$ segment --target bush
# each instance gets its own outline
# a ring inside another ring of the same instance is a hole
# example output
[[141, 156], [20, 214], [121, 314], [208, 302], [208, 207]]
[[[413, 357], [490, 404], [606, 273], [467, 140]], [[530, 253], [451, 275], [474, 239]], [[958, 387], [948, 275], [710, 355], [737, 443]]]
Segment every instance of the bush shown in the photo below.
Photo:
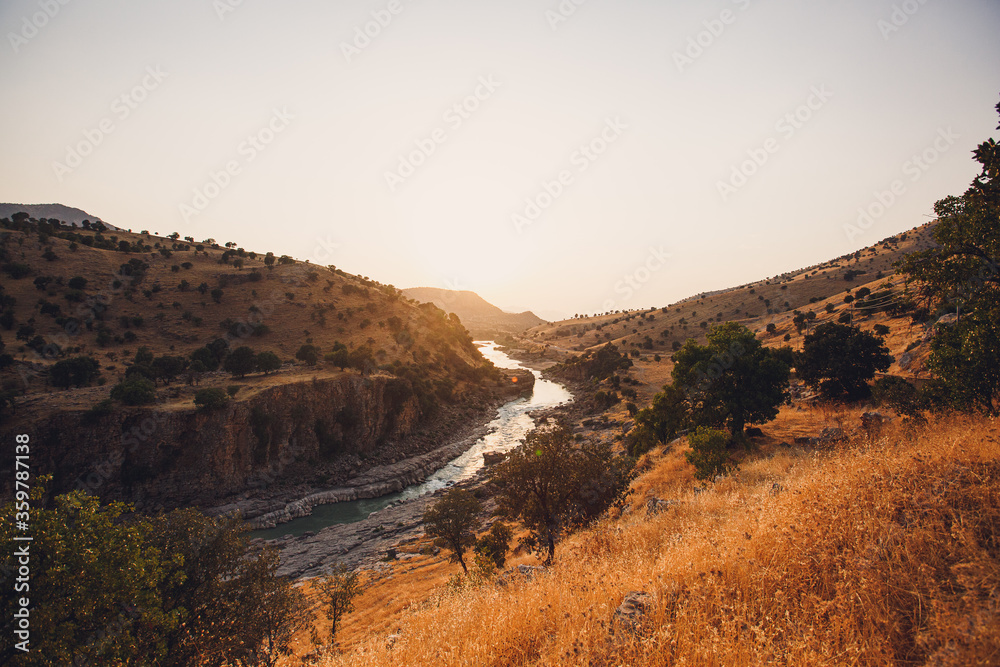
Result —
[[310, 366], [315, 366], [320, 357], [320, 352], [319, 348], [311, 344], [303, 344], [296, 353], [295, 357]]
[[194, 400], [195, 405], [201, 410], [211, 410], [223, 407], [228, 403], [229, 397], [223, 389], [215, 387], [198, 390], [195, 395]]
[[281, 361], [276, 353], [269, 351], [263, 351], [256, 356], [256, 366], [257, 370], [266, 374], [276, 371], [281, 367]]
[[148, 379], [140, 375], [135, 375], [127, 376], [124, 380], [113, 387], [111, 391], [111, 398], [119, 401], [127, 405], [143, 405], [155, 402], [156, 398], [156, 393], [154, 384]]
[[224, 363], [224, 369], [229, 372], [235, 377], [243, 377], [247, 374], [253, 372], [257, 366], [257, 356], [251, 347], [241, 346], [227, 356]]
[[692, 450], [685, 454], [686, 461], [695, 467], [695, 478], [701, 480], [711, 479], [720, 474], [727, 474], [735, 468], [729, 464], [727, 448], [729, 437], [727, 432], [713, 428], [699, 427], [695, 432], [689, 435], [688, 440]]
[[513, 536], [512, 530], [504, 523], [497, 521], [491, 527], [490, 531], [478, 539], [474, 549], [477, 554], [487, 558], [498, 568], [504, 568], [510, 541]]
[[80, 356], [60, 361], [53, 365], [50, 373], [50, 380], [54, 386], [65, 388], [72, 386], [81, 387], [90, 385], [100, 375], [100, 367], [98, 361], [88, 356]]

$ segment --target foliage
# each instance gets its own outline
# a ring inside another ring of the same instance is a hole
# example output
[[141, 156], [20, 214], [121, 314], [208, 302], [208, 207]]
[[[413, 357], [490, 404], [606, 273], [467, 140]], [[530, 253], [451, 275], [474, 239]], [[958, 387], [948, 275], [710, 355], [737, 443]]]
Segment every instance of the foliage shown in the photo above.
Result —
[[589, 350], [578, 357], [574, 357], [561, 364], [560, 368], [583, 379], [589, 379], [597, 381], [604, 380], [619, 370], [626, 370], [633, 365], [627, 354], [620, 352], [616, 346], [610, 342], [599, 348], [596, 352]]
[[607, 509], [624, 498], [633, 475], [634, 460], [614, 455], [608, 443], [593, 444], [587, 443], [578, 448], [574, 446], [571, 433], [566, 426], [561, 424], [549, 429], [537, 429], [529, 434], [522, 445], [512, 451], [506, 460], [493, 469], [492, 480], [497, 489], [498, 513], [507, 519], [520, 521], [531, 533], [527, 546], [546, 553], [546, 562], [552, 562], [557, 538], [565, 532], [583, 526]]
[[817, 327], [814, 332], [805, 336], [802, 352], [796, 355], [796, 369], [800, 378], [808, 385], [817, 389], [826, 399], [841, 398], [852, 400], [866, 397], [869, 393], [868, 381], [879, 371], [887, 371], [893, 360], [881, 337], [853, 326], [827, 322]]
[[938, 326], [927, 366], [942, 380], [944, 399], [953, 407], [965, 410], [978, 410], [995, 415], [1000, 413], [1000, 303], [996, 292], [1000, 284], [1000, 149], [994, 139], [987, 139], [974, 150], [974, 159], [981, 164], [981, 172], [961, 197], [951, 196], [937, 202], [934, 207], [938, 222], [933, 232], [936, 246], [907, 256], [896, 265], [898, 273], [906, 275], [908, 286], [916, 285], [921, 296], [940, 305], [952, 304], [960, 315], [955, 323]]
[[695, 467], [695, 478], [701, 480], [709, 480], [720, 474], [727, 474], [732, 468], [729, 463], [729, 455], [727, 449], [729, 434], [721, 430], [703, 427], [699, 427], [687, 437], [692, 451], [685, 453], [686, 460]]
[[476, 540], [474, 532], [480, 521], [479, 514], [482, 510], [481, 502], [468, 491], [461, 489], [451, 489], [424, 512], [423, 521], [427, 535], [441, 539], [444, 544], [452, 553], [452, 561], [458, 563], [467, 574], [468, 568], [464, 559], [465, 550], [474, 545]]
[[345, 565], [341, 564], [332, 569], [330, 573], [319, 579], [317, 586], [322, 604], [328, 607], [327, 614], [331, 621], [330, 639], [333, 641], [340, 623], [344, 616], [354, 610], [354, 598], [363, 592], [358, 573], [349, 569]]
[[89, 356], [78, 356], [70, 359], [60, 360], [53, 365], [50, 372], [50, 380], [54, 386], [66, 388], [73, 386], [78, 387], [89, 386], [100, 374], [100, 366], [98, 361]]
[[247, 346], [241, 346], [229, 354], [226, 358], [223, 365], [225, 370], [230, 373], [235, 377], [243, 377], [257, 369], [257, 356], [253, 349]]
[[264, 351], [257, 354], [256, 361], [256, 368], [257, 370], [266, 374], [276, 371], [281, 368], [281, 361], [277, 354], [271, 351]]
[[320, 349], [316, 346], [310, 343], [302, 345], [296, 353], [295, 358], [300, 360], [310, 366], [316, 365], [321, 355]]
[[195, 394], [194, 402], [201, 410], [211, 410], [223, 407], [228, 403], [229, 397], [226, 391], [220, 388], [215, 387], [199, 389]]
[[134, 374], [127, 377], [112, 388], [111, 393], [111, 398], [127, 405], [135, 406], [149, 404], [155, 402], [156, 398], [156, 393], [154, 384], [148, 379], [139, 375]]
[[635, 418], [637, 428], [630, 437], [628, 447], [630, 456], [639, 456], [658, 444], [664, 444], [673, 438], [685, 422], [687, 415], [684, 390], [674, 385], [666, 385], [661, 392], [657, 393], [648, 407], [639, 410]]
[[675, 364], [672, 372], [674, 397], [678, 397], [677, 388], [683, 392], [688, 409], [689, 421], [696, 426], [728, 427], [735, 440], [741, 439], [745, 425], [770, 421], [777, 416], [779, 405], [785, 400], [789, 369], [781, 354], [762, 346], [751, 330], [735, 322], [729, 322], [713, 327], [707, 336], [708, 344], [703, 346], [690, 338], [674, 356]]
[[511, 528], [502, 522], [493, 522], [489, 532], [477, 539], [474, 549], [476, 553], [488, 559], [498, 568], [504, 568], [506, 561], [506, 557], [513, 534]]

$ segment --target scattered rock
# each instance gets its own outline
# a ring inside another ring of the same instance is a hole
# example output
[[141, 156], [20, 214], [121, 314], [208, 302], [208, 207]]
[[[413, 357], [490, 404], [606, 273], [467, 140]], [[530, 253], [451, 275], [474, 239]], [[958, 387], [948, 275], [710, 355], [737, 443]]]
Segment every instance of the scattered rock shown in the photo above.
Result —
[[483, 456], [485, 466], [492, 466], [503, 462], [507, 457], [507, 453], [497, 452], [485, 452]]
[[498, 577], [497, 583], [501, 586], [505, 586], [513, 582], [514, 580], [522, 578], [526, 581], [530, 581], [534, 578], [543, 574], [547, 571], [544, 565], [533, 566], [521, 564], [507, 570]]
[[784, 491], [784, 488], [781, 484], [777, 483], [773, 483], [771, 489], [771, 493], [775, 495], [783, 491]]
[[654, 596], [644, 591], [632, 591], [627, 594], [620, 605], [616, 609], [614, 617], [618, 626], [629, 632], [635, 632], [641, 630], [645, 623], [647, 616], [652, 610], [655, 600]]
[[647, 516], [652, 516], [664, 511], [672, 505], [672, 501], [657, 498], [653, 497], [648, 500], [646, 504], [646, 508]]
[[386, 561], [397, 560], [397, 550], [394, 548], [389, 548], [386, 552]]
[[862, 414], [861, 417], [861, 424], [864, 429], [870, 433], [878, 431], [881, 427], [883, 425], [891, 421], [891, 418], [874, 411], [870, 411]]
[[794, 438], [795, 444], [814, 445], [819, 442], [816, 437], [798, 436]]
[[827, 443], [844, 440], [846, 437], [843, 429], [836, 427], [826, 427], [820, 434], [819, 441], [823, 443]]

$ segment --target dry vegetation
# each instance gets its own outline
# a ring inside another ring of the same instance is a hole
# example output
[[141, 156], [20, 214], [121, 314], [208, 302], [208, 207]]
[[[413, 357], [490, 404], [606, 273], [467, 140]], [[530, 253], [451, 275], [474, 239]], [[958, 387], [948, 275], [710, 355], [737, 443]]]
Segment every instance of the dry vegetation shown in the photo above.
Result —
[[[423, 568], [382, 583], [370, 602], [389, 606], [357, 612], [343, 628], [351, 640], [342, 655], [322, 659], [322, 665], [801, 665], [1000, 665], [1000, 450], [996, 420], [950, 417], [916, 433], [894, 424], [876, 438], [856, 431], [848, 441], [823, 450], [775, 445], [800, 427], [801, 412], [779, 417], [763, 447], [745, 458], [738, 473], [699, 491], [679, 447], [647, 454], [629, 509], [560, 544], [556, 563], [546, 575], [505, 588], [490, 584], [453, 590]], [[615, 621], [615, 609], [631, 590], [654, 594], [656, 602], [638, 628]], [[857, 423], [854, 415], [819, 409], [806, 411], [813, 424]], [[647, 500], [656, 497], [672, 503], [657, 514], [647, 512]], [[423, 599], [406, 610], [397, 600]]]

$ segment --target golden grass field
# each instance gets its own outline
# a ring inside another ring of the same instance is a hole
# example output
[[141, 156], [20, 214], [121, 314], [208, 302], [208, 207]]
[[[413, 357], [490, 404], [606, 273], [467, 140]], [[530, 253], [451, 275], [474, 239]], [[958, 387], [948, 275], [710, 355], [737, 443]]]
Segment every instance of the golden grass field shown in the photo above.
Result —
[[[372, 583], [338, 634], [338, 650], [325, 649], [307, 663], [327, 666], [368, 665], [978, 665], [1000, 665], [1000, 432], [995, 418], [942, 417], [918, 432], [894, 422], [875, 438], [855, 428], [858, 412], [816, 407], [803, 411], [786, 408], [756, 451], [746, 454], [738, 472], [699, 491], [680, 447], [646, 454], [627, 509], [559, 543], [555, 563], [546, 575], [504, 588], [489, 582], [454, 588], [445, 582], [459, 567], [429, 556], [394, 565], [393, 576]], [[848, 426], [849, 440], [822, 448], [777, 445], [811, 423], [814, 431], [839, 423]], [[639, 628], [615, 623], [615, 609], [631, 590], [654, 594], [656, 602]], [[652, 496], [673, 502], [665, 511], [650, 515], [645, 505]], [[292, 664], [301, 664], [308, 643], [303, 636]], [[524, 555], [513, 562], [534, 562]]]

